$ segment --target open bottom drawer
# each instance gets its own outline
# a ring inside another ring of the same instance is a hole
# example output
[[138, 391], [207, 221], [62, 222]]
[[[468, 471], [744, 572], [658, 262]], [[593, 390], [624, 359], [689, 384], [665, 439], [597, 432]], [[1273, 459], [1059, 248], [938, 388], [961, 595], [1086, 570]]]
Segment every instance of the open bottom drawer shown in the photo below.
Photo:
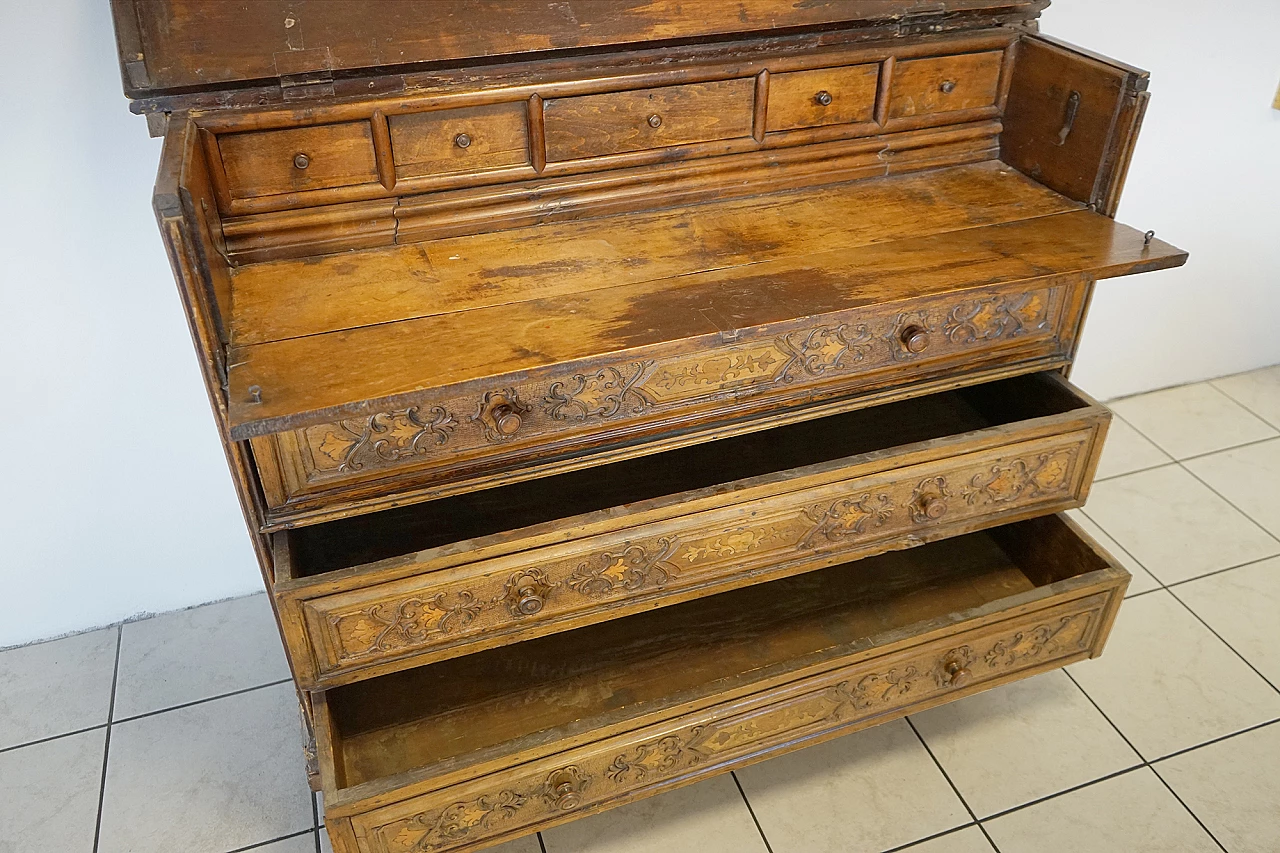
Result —
[[339, 853], [396, 853], [471, 850], [805, 745], [1100, 653], [1129, 576], [1065, 517], [1045, 516], [506, 647], [316, 693], [317, 734], [329, 832]]
[[276, 534], [276, 594], [299, 681], [306, 687], [328, 686], [600, 621], [1010, 521], [1081, 505], [1086, 496], [1109, 415], [1054, 373], [1043, 373], [990, 383], [804, 422], [594, 469]]

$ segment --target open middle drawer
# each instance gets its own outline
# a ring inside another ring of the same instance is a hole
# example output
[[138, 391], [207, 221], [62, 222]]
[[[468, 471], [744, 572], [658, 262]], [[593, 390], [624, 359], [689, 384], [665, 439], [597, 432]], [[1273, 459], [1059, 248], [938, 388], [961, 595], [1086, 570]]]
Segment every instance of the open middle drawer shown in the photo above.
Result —
[[1092, 478], [1110, 414], [1055, 373], [1044, 372], [943, 392], [586, 470], [274, 534], [277, 600], [300, 682], [305, 689], [338, 684], [572, 628], [1083, 504]]

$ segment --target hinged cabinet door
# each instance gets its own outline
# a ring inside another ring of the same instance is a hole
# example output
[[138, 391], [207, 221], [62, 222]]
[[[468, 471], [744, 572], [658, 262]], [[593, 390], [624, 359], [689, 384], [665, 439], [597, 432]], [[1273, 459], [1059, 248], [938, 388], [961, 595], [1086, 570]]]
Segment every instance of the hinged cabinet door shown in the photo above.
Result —
[[1001, 142], [1003, 160], [1053, 190], [1093, 207], [1106, 215], [1114, 216], [1148, 97], [1149, 73], [1043, 36], [1029, 34], [1018, 43]]

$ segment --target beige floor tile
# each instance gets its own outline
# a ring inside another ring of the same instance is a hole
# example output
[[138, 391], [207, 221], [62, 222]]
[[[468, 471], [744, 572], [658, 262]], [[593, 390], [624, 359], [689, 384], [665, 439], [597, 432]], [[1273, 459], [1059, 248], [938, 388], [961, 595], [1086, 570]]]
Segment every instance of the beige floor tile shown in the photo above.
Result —
[[301, 749], [296, 695], [290, 683], [243, 693], [122, 723], [113, 727], [103, 807], [99, 853], [171, 853], [175, 829], [180, 827], [184, 853], [220, 853], [304, 830], [314, 824]]
[[1020, 682], [1016, 682], [914, 715], [911, 720], [962, 796], [979, 819], [1101, 778], [1142, 762], [1140, 758], [1072, 681], [1063, 672], [1051, 672]]
[[1175, 594], [1241, 655], [1275, 685], [1280, 686], [1280, 557], [1202, 578], [1177, 587]]
[[1096, 475], [1098, 479], [1106, 478], [1154, 467], [1172, 462], [1172, 458], [1120, 417], [1113, 417], [1104, 444]]
[[1211, 839], [1149, 768], [1142, 768], [983, 823], [1001, 853], [1221, 853]]
[[91, 851], [93, 847], [106, 729], [102, 728], [0, 753], [0, 853], [32, 853], [36, 851]]
[[1280, 429], [1280, 365], [1213, 380], [1212, 384], [1216, 387], [1276, 427]]
[[1083, 511], [1159, 580], [1171, 584], [1280, 553], [1280, 542], [1179, 466], [1168, 466], [1096, 483]]
[[[544, 831], [542, 835], [548, 853], [653, 853], [657, 851], [687, 851], [699, 853], [765, 853], [766, 847], [752, 820], [750, 812], [731, 776], [726, 774]], [[535, 839], [528, 853], [537, 851]], [[512, 848], [511, 853], [526, 853]]]
[[252, 853], [315, 853], [315, 837], [312, 832], [274, 842], [263, 846], [252, 848]]
[[979, 828], [974, 826], [919, 844], [905, 849], [901, 853], [995, 853], [993, 849]]
[[1231, 853], [1276, 853], [1280, 848], [1280, 725], [1272, 725], [1208, 745], [1158, 763], [1156, 769], [1189, 808]]
[[1166, 591], [1156, 591], [1124, 602], [1102, 657], [1070, 666], [1069, 672], [1148, 761], [1280, 717], [1280, 695]]
[[1109, 404], [1120, 416], [1166, 452], [1178, 459], [1228, 448], [1278, 435], [1277, 430], [1207, 382], [1176, 387], [1114, 401]]
[[264, 593], [161, 615], [123, 626], [114, 718], [118, 720], [289, 678], [290, 674], [270, 605]]
[[1273, 440], [1188, 461], [1186, 466], [1237, 507], [1276, 536], [1280, 536], [1280, 440]]
[[320, 843], [321, 853], [333, 853], [333, 848], [326, 829], [322, 826], [318, 829]]
[[922, 839], [970, 821], [967, 812], [906, 722], [900, 719], [742, 769], [737, 775], [774, 853], [874, 853]]
[[1126, 597], [1160, 588], [1159, 582], [1130, 554], [1081, 510], [1068, 510], [1067, 514], [1078, 524], [1121, 564], [1132, 576]]
[[110, 628], [0, 652], [0, 749], [107, 723], [117, 644], [117, 629]]

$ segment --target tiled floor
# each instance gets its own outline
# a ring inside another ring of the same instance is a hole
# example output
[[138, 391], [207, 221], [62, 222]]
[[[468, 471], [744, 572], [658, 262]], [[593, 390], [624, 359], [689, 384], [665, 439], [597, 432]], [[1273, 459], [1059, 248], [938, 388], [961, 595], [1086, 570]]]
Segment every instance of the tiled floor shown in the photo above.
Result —
[[[1117, 413], [1091, 500], [1076, 516], [1135, 576], [1104, 657], [1007, 686], [500, 847], [501, 853], [851, 853], [902, 850], [914, 853], [1217, 851], [1271, 853], [1280, 849], [1280, 375], [1280, 367], [1113, 402]], [[308, 853], [329, 848], [304, 779], [294, 696], [267, 602], [255, 596], [0, 653], [0, 852], [201, 853]]]

